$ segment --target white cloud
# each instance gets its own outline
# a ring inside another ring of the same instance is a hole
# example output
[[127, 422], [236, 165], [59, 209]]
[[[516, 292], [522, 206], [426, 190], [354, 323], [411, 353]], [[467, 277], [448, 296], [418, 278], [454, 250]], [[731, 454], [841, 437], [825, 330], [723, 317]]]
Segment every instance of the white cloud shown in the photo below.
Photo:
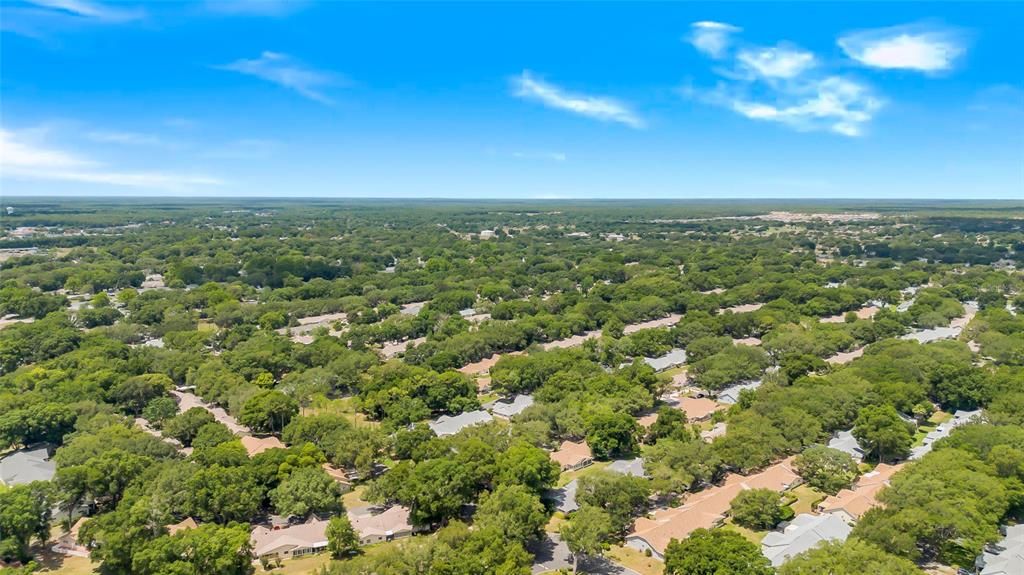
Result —
[[103, 164], [60, 149], [46, 147], [8, 130], [0, 128], [0, 178], [52, 181], [63, 181], [131, 187], [147, 189], [180, 190], [195, 186], [221, 185], [225, 182], [217, 178], [205, 175], [162, 171], [128, 171], [110, 168]]
[[847, 34], [839, 38], [837, 43], [849, 57], [866, 66], [885, 69], [903, 69], [927, 72], [936, 72], [950, 69], [957, 58], [966, 52], [962, 36], [955, 31], [946, 29], [928, 29], [921, 25], [910, 25], [859, 31]]
[[568, 157], [565, 153], [561, 152], [513, 152], [512, 156], [519, 159], [540, 160], [547, 160], [559, 162], [563, 162], [567, 161]]
[[760, 76], [768, 78], [781, 78], [786, 79], [795, 77], [812, 68], [816, 65], [816, 59], [813, 53], [799, 49], [780, 46], [775, 47], [743, 49], [738, 53], [737, 59], [742, 66]]
[[686, 39], [698, 50], [714, 58], [720, 58], [725, 55], [731, 42], [732, 34], [740, 32], [741, 28], [724, 23], [709, 21], [701, 21], [691, 24], [691, 33]]
[[241, 59], [226, 65], [214, 66], [218, 69], [232, 71], [256, 77], [288, 88], [310, 99], [329, 105], [333, 101], [320, 90], [325, 87], [339, 83], [339, 78], [335, 75], [308, 67], [294, 60], [289, 55], [265, 50], [258, 59]]
[[87, 133], [86, 137], [92, 141], [99, 143], [104, 143], [128, 145], [159, 146], [164, 145], [164, 142], [158, 137], [154, 135], [131, 132], [105, 131], [93, 131]]
[[776, 92], [772, 101], [761, 101], [741, 96], [725, 96], [720, 100], [737, 113], [754, 120], [776, 122], [801, 131], [828, 131], [850, 137], [862, 136], [864, 127], [884, 103], [872, 94], [868, 88], [851, 80], [835, 76], [831, 76], [799, 86], [792, 86]]
[[33, 4], [45, 8], [79, 17], [114, 23], [138, 20], [145, 17], [145, 13], [142, 9], [117, 7], [87, 0], [28, 0]]
[[645, 122], [627, 106], [612, 98], [570, 93], [559, 87], [534, 77], [529, 71], [524, 71], [520, 76], [513, 79], [516, 97], [538, 101], [546, 106], [567, 111], [599, 120], [624, 124], [634, 128], [642, 128]]

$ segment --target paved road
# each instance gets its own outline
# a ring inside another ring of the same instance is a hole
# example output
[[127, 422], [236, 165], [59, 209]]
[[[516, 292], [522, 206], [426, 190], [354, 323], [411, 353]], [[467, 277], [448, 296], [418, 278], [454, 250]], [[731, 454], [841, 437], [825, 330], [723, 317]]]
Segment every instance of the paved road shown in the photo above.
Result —
[[[533, 575], [564, 569], [571, 571], [573, 562], [572, 557], [566, 544], [555, 534], [549, 534], [547, 538], [538, 543], [531, 546], [529, 550], [535, 555], [535, 560], [532, 570]], [[594, 575], [639, 575], [638, 573], [602, 557], [596, 558], [586, 557], [579, 560], [579, 572]]]

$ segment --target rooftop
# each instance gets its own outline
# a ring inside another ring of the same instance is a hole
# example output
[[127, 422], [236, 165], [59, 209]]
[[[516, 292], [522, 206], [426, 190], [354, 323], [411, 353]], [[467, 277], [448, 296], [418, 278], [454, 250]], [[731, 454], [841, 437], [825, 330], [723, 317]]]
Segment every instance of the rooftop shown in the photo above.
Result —
[[328, 521], [324, 520], [313, 519], [305, 523], [295, 525], [280, 529], [273, 529], [263, 526], [258, 526], [251, 532], [250, 541], [253, 552], [257, 557], [285, 548], [325, 547], [327, 542], [326, 533]]
[[592, 457], [592, 453], [590, 447], [585, 441], [579, 442], [572, 442], [567, 440], [562, 442], [559, 449], [549, 454], [552, 460], [564, 467], [572, 467]]
[[701, 420], [709, 416], [716, 411], [723, 409], [724, 406], [712, 400], [705, 398], [698, 398], [684, 397], [679, 400], [677, 407], [684, 411], [689, 421]]
[[493, 421], [492, 417], [487, 411], [479, 410], [464, 412], [455, 416], [450, 416], [444, 415], [429, 423], [429, 427], [434, 431], [437, 436], [441, 437], [455, 434], [469, 426], [485, 423]]
[[986, 549], [979, 561], [979, 565], [981, 568], [980, 575], [1018, 575], [1024, 572], [1024, 524], [1006, 527], [1006, 535], [1002, 540]]
[[682, 349], [676, 348], [664, 355], [656, 358], [652, 358], [644, 357], [643, 361], [658, 372], [684, 364], [687, 356], [686, 351]]
[[488, 408], [493, 414], [508, 418], [517, 415], [529, 407], [534, 403], [533, 396], [521, 394], [513, 397], [511, 400], [505, 399], [498, 400], [491, 403]]
[[57, 466], [50, 458], [47, 446], [43, 445], [30, 448], [20, 449], [0, 459], [0, 483], [10, 486], [30, 483], [34, 481], [47, 481], [53, 478]]
[[770, 560], [773, 566], [778, 567], [794, 556], [817, 546], [824, 541], [845, 541], [852, 530], [851, 526], [835, 515], [821, 515], [801, 514], [791, 521], [781, 532], [777, 531], [768, 533], [762, 541], [762, 554]]
[[409, 521], [410, 509], [406, 507], [396, 505], [378, 514], [373, 514], [367, 510], [351, 510], [348, 515], [352, 526], [361, 537], [376, 535], [386, 536], [399, 532], [412, 530], [412, 526]]
[[840, 490], [836, 495], [829, 496], [819, 504], [819, 510], [824, 513], [840, 511], [844, 512], [856, 521], [870, 509], [879, 505], [876, 496], [887, 485], [892, 476], [904, 466], [896, 465], [879, 464], [874, 470], [861, 476], [851, 489]]
[[252, 457], [267, 450], [277, 448], [283, 448], [287, 447], [276, 437], [270, 436], [263, 438], [259, 438], [252, 436], [242, 436], [240, 440], [249, 457]]
[[837, 432], [835, 436], [828, 442], [828, 447], [842, 451], [850, 455], [858, 461], [863, 459], [864, 453], [857, 440], [853, 435], [852, 430], [841, 431]]

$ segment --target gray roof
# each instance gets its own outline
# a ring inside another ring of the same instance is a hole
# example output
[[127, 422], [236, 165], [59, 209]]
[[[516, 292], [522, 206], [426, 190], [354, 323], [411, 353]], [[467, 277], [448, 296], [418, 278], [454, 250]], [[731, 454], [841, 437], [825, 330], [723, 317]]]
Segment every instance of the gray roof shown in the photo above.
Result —
[[913, 448], [909, 459], [914, 460], [922, 457], [932, 450], [936, 442], [950, 435], [954, 429], [980, 417], [982, 413], [980, 409], [971, 411], [959, 410], [955, 412], [953, 418], [940, 424], [925, 436], [922, 445]]
[[666, 354], [656, 358], [650, 358], [646, 357], [642, 360], [655, 370], [659, 372], [674, 367], [682, 365], [686, 362], [687, 353], [684, 349], [675, 348]]
[[488, 412], [481, 410], [475, 410], [477, 411], [465, 412], [455, 416], [442, 416], [428, 424], [437, 436], [441, 437], [455, 434], [467, 427], [478, 424], [491, 422], [493, 418]]
[[476, 313], [475, 309], [471, 307], [472, 308], [467, 308], [463, 309], [458, 312], [460, 316], [464, 317], [468, 317], [476, 314]]
[[556, 503], [556, 508], [564, 513], [571, 513], [579, 508], [576, 498], [577, 491], [579, 485], [578, 480], [574, 479], [562, 488], [552, 490], [548, 492], [548, 498], [552, 500]]
[[511, 417], [520, 413], [529, 407], [533, 405], [534, 401], [531, 395], [520, 394], [515, 396], [511, 400], [505, 399], [495, 401], [486, 406], [493, 414], [505, 417]]
[[47, 481], [52, 479], [55, 473], [56, 464], [50, 460], [47, 446], [32, 447], [13, 452], [0, 460], [0, 483], [10, 486], [30, 483], [34, 481]]
[[980, 575], [1018, 575], [1024, 572], [1024, 524], [1005, 527], [1006, 536], [1002, 540], [986, 549], [978, 563], [981, 568]]
[[645, 477], [644, 465], [642, 457], [629, 460], [617, 460], [612, 462], [606, 467], [607, 471], [638, 477]]
[[768, 533], [762, 541], [762, 554], [770, 560], [773, 566], [780, 566], [793, 556], [813, 548], [823, 541], [833, 540], [842, 542], [846, 540], [852, 530], [852, 526], [848, 524], [836, 514], [817, 515], [801, 514], [791, 521], [781, 532], [777, 531]]
[[865, 454], [854, 436], [853, 437], [852, 430], [840, 431], [828, 442], [828, 447], [842, 451], [850, 455], [857, 460], [861, 460]]
[[726, 388], [718, 392], [717, 400], [721, 403], [730, 404], [734, 404], [738, 402], [740, 393], [742, 390], [747, 389], [754, 390], [761, 386], [763, 380], [756, 380], [756, 381], [741, 383]]

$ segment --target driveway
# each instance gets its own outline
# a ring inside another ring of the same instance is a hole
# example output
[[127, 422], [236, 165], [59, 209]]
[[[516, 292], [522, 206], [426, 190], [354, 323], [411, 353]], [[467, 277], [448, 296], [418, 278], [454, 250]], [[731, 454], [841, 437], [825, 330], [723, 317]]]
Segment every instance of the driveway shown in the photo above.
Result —
[[[557, 534], [549, 534], [546, 538], [537, 543], [532, 544], [528, 549], [536, 556], [532, 569], [533, 575], [566, 569], [571, 572], [573, 561], [567, 545], [560, 538]], [[615, 563], [603, 557], [582, 557], [579, 562], [579, 572], [594, 575], [639, 575], [638, 573]]]

